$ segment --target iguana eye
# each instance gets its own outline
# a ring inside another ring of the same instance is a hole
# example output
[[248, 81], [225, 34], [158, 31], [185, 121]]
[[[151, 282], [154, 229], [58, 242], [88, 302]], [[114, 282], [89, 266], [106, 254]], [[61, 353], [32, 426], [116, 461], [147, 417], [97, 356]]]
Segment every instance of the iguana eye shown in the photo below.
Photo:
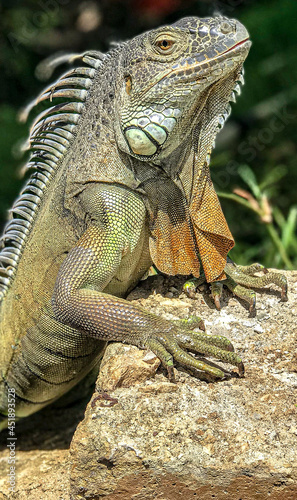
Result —
[[171, 52], [173, 47], [175, 43], [175, 41], [169, 38], [167, 38], [163, 36], [163, 37], [158, 38], [155, 42], [155, 44], [158, 50], [158, 52], [167, 52], [167, 53]]
[[164, 39], [156, 42], [159, 48], [165, 51], [166, 51], [172, 47], [173, 43], [173, 41], [172, 40], [168, 40]]

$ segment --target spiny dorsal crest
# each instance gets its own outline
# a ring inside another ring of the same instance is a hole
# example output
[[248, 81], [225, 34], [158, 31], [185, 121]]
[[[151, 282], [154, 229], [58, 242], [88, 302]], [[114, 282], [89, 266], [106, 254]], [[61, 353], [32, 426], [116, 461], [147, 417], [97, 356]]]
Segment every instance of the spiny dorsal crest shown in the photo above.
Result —
[[60, 56], [50, 61], [53, 67], [64, 62], [72, 62], [79, 60], [87, 65], [74, 68], [64, 74], [55, 82], [43, 90], [40, 95], [26, 106], [20, 114], [20, 120], [25, 121], [33, 108], [43, 101], [50, 103], [56, 98], [64, 98], [66, 102], [61, 102], [50, 107], [41, 112], [35, 119], [30, 130], [30, 136], [23, 149], [30, 149], [31, 155], [24, 170], [33, 170], [32, 174], [9, 212], [9, 220], [5, 227], [3, 235], [0, 240], [0, 301], [4, 298], [15, 273], [26, 240], [30, 232], [40, 204], [41, 199], [48, 184], [70, 144], [74, 136], [74, 131], [80, 118], [86, 97], [91, 86], [97, 70], [106, 56], [96, 51], [89, 51], [82, 54], [73, 54]]

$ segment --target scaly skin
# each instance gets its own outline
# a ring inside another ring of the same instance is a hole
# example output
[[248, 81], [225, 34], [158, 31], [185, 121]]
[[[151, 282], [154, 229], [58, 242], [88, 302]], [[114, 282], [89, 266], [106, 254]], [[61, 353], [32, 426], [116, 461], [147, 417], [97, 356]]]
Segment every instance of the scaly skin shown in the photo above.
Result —
[[[4, 426], [9, 389], [16, 392], [16, 417], [27, 416], [58, 398], [79, 382], [100, 360], [106, 341], [116, 340], [151, 349], [157, 354], [173, 380], [173, 364], [175, 360], [212, 378], [224, 378], [227, 372], [191, 355], [188, 351], [209, 355], [238, 367], [241, 377], [244, 371], [242, 362], [227, 339], [193, 332], [193, 321], [188, 324], [165, 321], [123, 300], [152, 264], [164, 273], [200, 276], [200, 260], [207, 280], [211, 282], [227, 278], [224, 271], [228, 252], [234, 243], [209, 177], [209, 157], [216, 134], [223, 124], [241, 77], [242, 65], [250, 46], [246, 29], [235, 20], [218, 17], [213, 19], [186, 18], [173, 25], [153, 30], [122, 44], [105, 56], [95, 51], [73, 57], [84, 61], [88, 65], [69, 72], [47, 89], [23, 112], [25, 116], [38, 101], [47, 100], [51, 108], [38, 116], [32, 126], [29, 144], [32, 154], [28, 167], [35, 171], [11, 211], [12, 219], [6, 227], [0, 259], [0, 330], [1, 334], [0, 365], [1, 370], [0, 405]], [[54, 105], [55, 97], [67, 99], [65, 104]]]
[[[252, 287], [261, 288], [270, 284], [277, 284], [281, 289], [281, 301], [287, 301], [287, 281], [285, 276], [279, 273], [269, 271], [260, 264], [256, 263], [249, 266], [243, 266], [237, 265], [228, 257], [225, 268], [226, 280], [215, 281], [211, 283], [211, 295], [218, 310], [221, 310], [220, 299], [224, 285], [235, 295], [248, 303], [250, 312], [254, 314], [256, 306], [256, 294]], [[197, 288], [206, 280], [202, 275], [199, 279], [192, 279], [185, 282], [184, 287], [184, 291], [188, 296], [193, 298]], [[263, 272], [260, 276], [254, 274]]]

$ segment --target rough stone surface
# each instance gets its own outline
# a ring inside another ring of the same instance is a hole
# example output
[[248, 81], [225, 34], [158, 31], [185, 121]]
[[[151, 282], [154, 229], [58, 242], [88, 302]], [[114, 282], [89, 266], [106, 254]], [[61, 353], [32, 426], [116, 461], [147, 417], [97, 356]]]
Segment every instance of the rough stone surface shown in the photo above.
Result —
[[[275, 289], [257, 294], [257, 317], [251, 317], [245, 307], [227, 291], [224, 292], [221, 312], [216, 311], [206, 290], [198, 293], [196, 299], [189, 299], [182, 292], [182, 279], [155, 277], [143, 282], [128, 298], [167, 319], [185, 318], [189, 315], [202, 315], [209, 333], [225, 335], [232, 340], [236, 349], [245, 361], [246, 376], [214, 383], [207, 383], [194, 378], [180, 367], [176, 371], [177, 384], [170, 384], [161, 366], [153, 378], [142, 380], [130, 378], [130, 370], [149, 367], [148, 378], [157, 368], [155, 357], [133, 347], [111, 344], [106, 351], [105, 366], [83, 420], [78, 426], [71, 443], [70, 455], [67, 450], [74, 428], [82, 413], [83, 405], [64, 409], [47, 409], [18, 425], [18, 446], [17, 493], [8, 497], [7, 482], [7, 451], [4, 443], [0, 461], [0, 498], [55, 499], [157, 499], [248, 500], [253, 499], [292, 500], [297, 498], [297, 429], [296, 409], [297, 361], [296, 351], [297, 311], [297, 272], [286, 273], [289, 279], [289, 302], [281, 303]], [[116, 373], [111, 386], [106, 383], [113, 365]], [[127, 359], [133, 362], [127, 370], [120, 371]]]
[[154, 376], [160, 364], [159, 359], [150, 351], [142, 351], [135, 347], [122, 344], [111, 344], [106, 351], [100, 367], [100, 372], [98, 377], [96, 386], [103, 391], [111, 391], [118, 387], [129, 387], [136, 384], [139, 384]]
[[[74, 498], [150, 499], [198, 498], [203, 499], [254, 499], [259, 498], [292, 499], [297, 497], [297, 432], [295, 388], [297, 384], [296, 339], [297, 299], [296, 273], [291, 273], [290, 296], [288, 303], [280, 303], [278, 293], [272, 292], [258, 296], [258, 315], [253, 319], [237, 300], [225, 291], [222, 311], [218, 312], [213, 308], [208, 295], [198, 295], [196, 301], [180, 295], [181, 281], [160, 276], [145, 283], [130, 295], [130, 299], [169, 319], [176, 319], [200, 313], [211, 333], [224, 334], [233, 340], [236, 350], [245, 360], [247, 376], [243, 379], [235, 378], [217, 383], [208, 383], [197, 380], [181, 370], [176, 370], [177, 384], [170, 384], [163, 373], [158, 373], [155, 378], [130, 388], [117, 388], [109, 395], [115, 400], [112, 405], [104, 405], [95, 393], [87, 409], [84, 421], [79, 425], [71, 444], [71, 492]], [[115, 344], [108, 347], [109, 356], [114, 359], [122, 347]], [[167, 299], [166, 292], [170, 287], [173, 298]]]
[[16, 498], [20, 500], [40, 500], [51, 499], [64, 500], [69, 499], [69, 473], [68, 450], [58, 450], [34, 451], [17, 451], [17, 485], [15, 494], [8, 491], [7, 476], [7, 465], [8, 453], [2, 454], [0, 462], [1, 477], [0, 482], [0, 490], [3, 494], [0, 493], [0, 500]]

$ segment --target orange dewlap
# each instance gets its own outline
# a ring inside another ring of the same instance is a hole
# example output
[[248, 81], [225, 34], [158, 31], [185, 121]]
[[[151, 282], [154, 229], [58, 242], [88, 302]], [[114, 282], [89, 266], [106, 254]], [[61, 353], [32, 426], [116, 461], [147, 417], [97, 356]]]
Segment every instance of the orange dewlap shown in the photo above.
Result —
[[172, 202], [176, 208], [181, 207], [179, 216], [173, 221], [172, 214], [164, 207], [160, 208], [155, 212], [151, 225], [150, 252], [154, 263], [160, 271], [170, 275], [178, 274], [200, 276], [199, 255], [201, 260], [206, 279], [209, 282], [226, 278], [224, 271], [228, 252], [234, 245], [234, 241], [221, 208], [220, 203], [213, 186], [208, 168], [199, 179], [199, 189], [194, 190], [194, 194], [189, 208], [178, 195]]

